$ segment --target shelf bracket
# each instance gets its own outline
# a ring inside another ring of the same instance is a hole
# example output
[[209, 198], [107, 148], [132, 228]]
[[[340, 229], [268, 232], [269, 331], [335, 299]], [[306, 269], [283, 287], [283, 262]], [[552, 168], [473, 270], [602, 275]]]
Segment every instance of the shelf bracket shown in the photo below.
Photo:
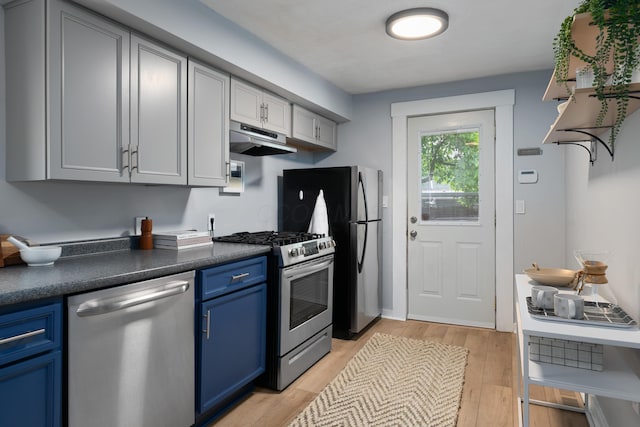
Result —
[[[596, 135], [584, 129], [588, 129], [586, 128], [572, 128], [574, 129], [562, 129], [559, 131], [580, 133], [586, 135], [590, 137], [592, 141], [600, 142], [600, 144], [608, 151], [613, 162], [614, 156], [614, 150], [613, 146], [610, 146], [600, 138]], [[595, 150], [592, 150], [579, 143], [570, 143], [573, 145], [578, 145], [584, 148], [589, 151], [590, 155], [590, 160], [592, 164], [596, 160], [594, 156], [591, 155], [592, 151], [595, 152]], [[557, 141], [558, 144], [562, 143], [565, 144], [570, 142], [563, 142]], [[596, 128], [587, 128], [589, 129], [594, 129]], [[602, 126], [605, 127], [610, 127], [608, 126]]]
[[580, 147], [584, 149], [588, 152], [589, 156], [589, 160], [592, 165], [593, 165], [596, 159], [595, 151], [592, 152], [592, 150], [584, 145], [578, 142], [557, 141], [556, 142], [557, 145], [574, 145]]

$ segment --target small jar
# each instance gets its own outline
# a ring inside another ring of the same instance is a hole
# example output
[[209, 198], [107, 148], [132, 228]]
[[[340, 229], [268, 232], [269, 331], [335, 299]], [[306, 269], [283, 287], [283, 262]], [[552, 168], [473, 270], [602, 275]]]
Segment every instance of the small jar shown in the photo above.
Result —
[[153, 249], [152, 223], [152, 220], [147, 217], [141, 221], [141, 231], [142, 231], [140, 239], [140, 249], [144, 250], [148, 250]]

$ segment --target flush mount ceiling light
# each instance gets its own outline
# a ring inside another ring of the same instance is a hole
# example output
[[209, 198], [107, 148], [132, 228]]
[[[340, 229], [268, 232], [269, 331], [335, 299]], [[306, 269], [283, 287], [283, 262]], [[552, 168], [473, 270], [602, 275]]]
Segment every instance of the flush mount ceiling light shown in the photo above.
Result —
[[386, 31], [388, 35], [395, 38], [405, 40], [418, 40], [433, 37], [445, 31], [448, 26], [448, 14], [441, 10], [432, 8], [415, 8], [398, 12], [389, 17], [386, 22]]

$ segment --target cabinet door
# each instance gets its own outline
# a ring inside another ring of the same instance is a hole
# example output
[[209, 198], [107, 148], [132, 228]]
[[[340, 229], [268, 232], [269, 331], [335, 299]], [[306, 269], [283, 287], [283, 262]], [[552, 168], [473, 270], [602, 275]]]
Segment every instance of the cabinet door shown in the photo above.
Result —
[[292, 136], [293, 138], [312, 143], [316, 143], [316, 115], [313, 113], [297, 105], [293, 105], [292, 122]]
[[57, 427], [61, 425], [61, 351], [56, 351], [18, 363], [0, 369], [0, 426]]
[[170, 50], [132, 34], [131, 39], [131, 181], [142, 183], [180, 184], [187, 185], [187, 111], [187, 63], [186, 58]]
[[266, 283], [262, 284], [216, 298], [201, 304], [202, 324], [200, 346], [198, 412], [203, 413], [212, 408], [241, 389], [265, 371], [266, 334]]
[[188, 102], [188, 185], [217, 186], [224, 186], [228, 183], [227, 166], [229, 159], [229, 132], [228, 128], [229, 118], [229, 76], [212, 69], [189, 59]]
[[290, 120], [291, 114], [291, 105], [284, 99], [276, 97], [267, 93], [263, 93], [263, 102], [264, 114], [263, 127], [286, 135], [291, 136]]
[[50, 2], [50, 48], [49, 83], [50, 153], [48, 178], [116, 182], [129, 181], [129, 175], [122, 151], [129, 143], [129, 33], [124, 29], [102, 18], [63, 2]]
[[335, 151], [337, 150], [336, 131], [337, 127], [336, 123], [321, 116], [317, 116], [317, 125], [318, 129], [317, 134], [317, 139], [318, 143], [322, 145]]
[[230, 116], [231, 120], [237, 121], [258, 127], [263, 127], [262, 118], [262, 91], [259, 89], [231, 78], [231, 99], [230, 103], [231, 107]]

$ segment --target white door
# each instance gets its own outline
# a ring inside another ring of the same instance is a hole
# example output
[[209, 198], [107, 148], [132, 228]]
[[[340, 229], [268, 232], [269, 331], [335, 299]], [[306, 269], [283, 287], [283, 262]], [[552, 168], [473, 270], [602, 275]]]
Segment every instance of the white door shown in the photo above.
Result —
[[408, 318], [422, 320], [494, 328], [495, 324], [495, 204], [494, 161], [495, 127], [493, 110], [477, 111], [408, 118], [408, 219]]

